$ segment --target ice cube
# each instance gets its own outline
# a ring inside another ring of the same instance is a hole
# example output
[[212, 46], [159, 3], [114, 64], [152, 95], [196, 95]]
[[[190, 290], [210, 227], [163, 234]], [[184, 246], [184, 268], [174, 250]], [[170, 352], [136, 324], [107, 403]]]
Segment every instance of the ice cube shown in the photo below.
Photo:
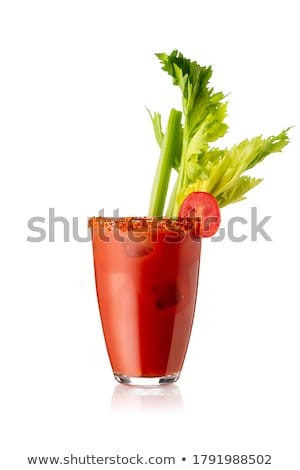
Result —
[[132, 243], [126, 243], [124, 247], [127, 255], [135, 258], [142, 257], [150, 255], [153, 251], [153, 249], [149, 244], [134, 242], [130, 242]]
[[174, 281], [168, 281], [161, 284], [157, 285], [153, 287], [153, 291], [155, 296], [155, 304], [158, 309], [162, 309], [170, 307], [175, 305], [182, 301], [184, 297], [180, 291], [178, 287]]

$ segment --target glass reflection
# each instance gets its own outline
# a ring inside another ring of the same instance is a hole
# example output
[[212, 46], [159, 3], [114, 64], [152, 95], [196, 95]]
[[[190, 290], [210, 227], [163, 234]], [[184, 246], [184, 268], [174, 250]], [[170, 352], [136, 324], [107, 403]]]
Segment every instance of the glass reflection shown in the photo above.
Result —
[[184, 403], [179, 389], [177, 385], [167, 385], [155, 387], [137, 387], [122, 385], [117, 385], [114, 390], [112, 395], [109, 412], [113, 414], [130, 414], [134, 413], [165, 414], [184, 414]]

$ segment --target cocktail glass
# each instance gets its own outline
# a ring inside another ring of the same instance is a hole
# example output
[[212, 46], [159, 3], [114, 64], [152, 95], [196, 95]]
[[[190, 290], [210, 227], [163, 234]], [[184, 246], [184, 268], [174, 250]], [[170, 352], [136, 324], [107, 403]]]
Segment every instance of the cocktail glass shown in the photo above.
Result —
[[173, 383], [179, 378], [188, 346], [193, 322], [197, 291], [201, 244], [201, 239], [194, 236], [194, 222], [190, 219], [138, 218], [114, 218], [96, 217], [89, 220], [92, 236], [96, 287], [100, 314], [107, 350], [114, 376], [118, 382], [125, 384], [149, 386]]

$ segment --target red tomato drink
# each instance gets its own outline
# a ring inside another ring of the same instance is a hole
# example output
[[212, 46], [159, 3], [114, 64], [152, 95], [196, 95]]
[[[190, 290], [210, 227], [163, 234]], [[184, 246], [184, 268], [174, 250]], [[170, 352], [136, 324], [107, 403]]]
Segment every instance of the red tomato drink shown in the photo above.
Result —
[[107, 350], [115, 377], [119, 382], [137, 385], [151, 385], [174, 382], [178, 379], [184, 360], [191, 332], [196, 299], [201, 245], [200, 239], [192, 236], [191, 224], [184, 220], [174, 220], [150, 218], [136, 218], [112, 219], [99, 217], [91, 219], [89, 224], [92, 229], [95, 276], [99, 307]]

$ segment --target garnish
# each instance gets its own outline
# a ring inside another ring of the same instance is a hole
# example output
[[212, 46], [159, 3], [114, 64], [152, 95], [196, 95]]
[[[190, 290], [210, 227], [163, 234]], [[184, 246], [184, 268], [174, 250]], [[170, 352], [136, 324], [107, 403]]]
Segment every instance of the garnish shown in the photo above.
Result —
[[195, 235], [202, 238], [211, 237], [216, 233], [219, 228], [221, 219], [219, 206], [216, 200], [212, 194], [205, 192], [191, 192], [184, 200], [180, 208], [179, 217], [196, 217], [198, 220], [195, 225]]
[[[228, 127], [224, 121], [227, 115], [227, 107], [226, 96], [221, 92], [217, 92], [208, 84], [212, 74], [212, 68], [198, 65], [198, 63], [185, 58], [182, 54], [175, 50], [169, 55], [163, 53], [157, 54], [163, 68], [173, 79], [173, 84], [180, 88], [182, 95], [182, 111], [171, 109], [165, 133], [163, 132], [160, 113], [155, 112], [151, 117], [156, 139], [161, 149], [160, 156], [152, 189], [148, 215], [157, 216], [178, 217], [181, 205], [187, 196], [194, 192], [202, 192], [211, 193], [216, 199], [220, 207], [245, 199], [245, 194], [260, 183], [263, 179], [251, 177], [245, 173], [272, 153], [279, 152], [289, 143], [288, 132], [290, 128], [285, 129], [277, 135], [266, 138], [260, 136], [244, 140], [230, 149], [226, 148], [222, 149], [211, 145], [226, 134]], [[172, 168], [177, 172], [177, 179], [167, 205], [166, 201]]]

